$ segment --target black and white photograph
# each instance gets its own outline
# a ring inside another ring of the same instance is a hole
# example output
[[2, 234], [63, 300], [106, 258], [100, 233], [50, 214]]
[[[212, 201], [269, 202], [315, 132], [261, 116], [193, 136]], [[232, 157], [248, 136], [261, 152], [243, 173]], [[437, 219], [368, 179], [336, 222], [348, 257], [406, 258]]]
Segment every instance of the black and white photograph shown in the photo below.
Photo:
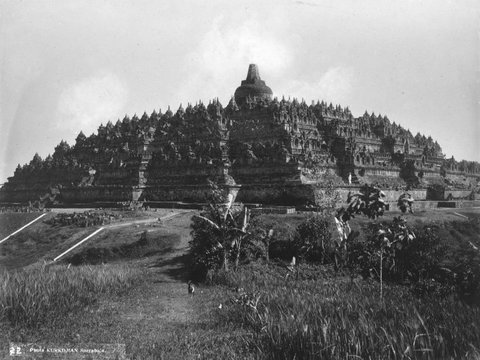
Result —
[[181, 359], [343, 359], [480, 359], [480, 2], [472, 0], [231, 0], [0, 0], [0, 359], [132, 360]]

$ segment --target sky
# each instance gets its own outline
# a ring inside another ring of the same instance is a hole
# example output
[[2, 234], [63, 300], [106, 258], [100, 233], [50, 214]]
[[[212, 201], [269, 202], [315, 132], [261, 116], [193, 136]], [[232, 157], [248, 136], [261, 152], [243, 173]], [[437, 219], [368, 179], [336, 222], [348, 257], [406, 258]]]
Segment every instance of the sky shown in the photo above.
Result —
[[17, 164], [28, 163], [37, 151], [44, 159], [62, 139], [72, 145], [81, 129], [88, 137], [102, 123], [161, 109], [164, 113], [170, 105], [174, 112], [181, 105], [218, 98], [225, 106], [245, 76], [250, 63], [258, 64], [261, 77], [278, 97], [296, 97], [307, 101], [322, 100], [349, 107], [355, 116], [361, 116], [366, 111], [387, 116], [415, 134], [419, 132], [438, 141], [447, 157], [480, 161], [479, 81], [480, 33], [480, 6], [477, 1], [345, 0], [206, 1], [80, 0], [1, 0], [0, 5], [0, 184], [13, 174]]

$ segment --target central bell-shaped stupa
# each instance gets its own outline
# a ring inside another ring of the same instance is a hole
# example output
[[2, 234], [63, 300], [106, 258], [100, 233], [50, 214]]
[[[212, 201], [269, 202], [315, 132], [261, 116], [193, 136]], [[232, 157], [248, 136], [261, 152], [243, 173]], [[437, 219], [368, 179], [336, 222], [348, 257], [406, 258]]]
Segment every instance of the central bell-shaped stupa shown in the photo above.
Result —
[[250, 64], [248, 71], [247, 78], [241, 82], [241, 86], [236, 89], [234, 96], [236, 104], [243, 104], [248, 96], [252, 97], [260, 98], [271, 99], [273, 93], [271, 89], [267, 85], [266, 87], [265, 81], [261, 80], [258, 67], [256, 64]]

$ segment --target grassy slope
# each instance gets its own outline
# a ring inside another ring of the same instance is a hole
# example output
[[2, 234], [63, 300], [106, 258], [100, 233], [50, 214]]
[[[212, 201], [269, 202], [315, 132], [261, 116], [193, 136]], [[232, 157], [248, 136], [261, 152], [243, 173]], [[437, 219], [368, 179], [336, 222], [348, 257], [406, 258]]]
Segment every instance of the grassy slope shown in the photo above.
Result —
[[[348, 309], [345, 320], [351, 325], [358, 324], [348, 316], [351, 306], [356, 306], [354, 313], [366, 306], [370, 309], [369, 318], [364, 318], [363, 327], [357, 327], [359, 346], [383, 346], [388, 356], [389, 340], [402, 334], [394, 332], [391, 321], [397, 321], [412, 327], [404, 331], [408, 336], [402, 345], [411, 343], [413, 338], [424, 330], [412, 306], [418, 304], [411, 301], [394, 287], [387, 287], [386, 294], [396, 300], [402, 299], [403, 315], [395, 315], [398, 310], [390, 311], [377, 323], [375, 316], [383, 313], [376, 305], [376, 284], [360, 283], [352, 287], [340, 279], [331, 278], [331, 274], [314, 271], [314, 275], [296, 284], [289, 283], [284, 289], [278, 282], [283, 282], [284, 268], [276, 268], [266, 271], [264, 267], [246, 271], [254, 274], [254, 278], [243, 277], [220, 279], [219, 283], [230, 285], [198, 286], [195, 298], [186, 296], [182, 254], [189, 239], [189, 213], [164, 224], [164, 230], [180, 235], [180, 249], [168, 254], [155, 253], [148, 257], [128, 261], [129, 265], [146, 270], [145, 275], [135, 281], [132, 290], [120, 297], [103, 295], [79, 314], [70, 315], [54, 327], [45, 324], [35, 331], [9, 327], [5, 332], [0, 331], [0, 348], [10, 340], [60, 343], [103, 343], [122, 342], [127, 344], [127, 354], [134, 359], [167, 359], [192, 358], [219, 359], [232, 358], [243, 359], [269, 356], [261, 349], [270, 348], [271, 353], [291, 358], [292, 353], [274, 344], [289, 343], [292, 338], [288, 334], [298, 334], [299, 346], [313, 345], [311, 339], [322, 336], [322, 324], [314, 322], [316, 318], [333, 321], [334, 312], [320, 316], [302, 309], [311, 308], [320, 311], [335, 303], [336, 307]], [[478, 312], [462, 312], [463, 316], [456, 316], [454, 309], [458, 304], [449, 304], [448, 299], [443, 302], [419, 304], [424, 309], [441, 309], [444, 314], [443, 319], [428, 317], [422, 309], [421, 317], [428, 320], [427, 328], [430, 332], [433, 328], [450, 327], [452, 331], [468, 331], [465, 341], [478, 341]], [[262, 290], [261, 309], [271, 306], [271, 324], [267, 333], [249, 315], [249, 309], [230, 302], [237, 295], [231, 289], [237, 285], [244, 286], [246, 290]], [[129, 242], [145, 229], [153, 230], [147, 226], [133, 227], [130, 234], [124, 232], [122, 241]], [[275, 334], [276, 324], [296, 312], [303, 316], [294, 321], [286, 321]], [[308, 319], [312, 338], [302, 338], [304, 324], [300, 319]], [[106, 244], [115, 244], [120, 232], [114, 231], [102, 241]], [[368, 344], [368, 338], [360, 335], [368, 330], [378, 343]], [[417, 213], [418, 221], [424, 221], [433, 217]], [[387, 336], [379, 327], [382, 320], [387, 327]], [[454, 215], [448, 215], [447, 219], [462, 219]], [[301, 221], [302, 217], [296, 214], [293, 221]], [[334, 332], [329, 336], [346, 336]], [[460, 225], [455, 231], [465, 231]], [[358, 306], [362, 297], [368, 298]], [[443, 216], [434, 214], [440, 220]], [[284, 221], [292, 219], [286, 216]], [[466, 351], [458, 353], [465, 355]]]
[[[117, 259], [114, 264], [106, 267], [120, 270], [126, 267], [135, 269], [141, 273], [133, 280], [131, 291], [118, 295], [98, 293], [94, 301], [88, 303], [81, 313], [75, 312], [68, 315], [62, 314], [55, 322], [41, 321], [36, 329], [23, 326], [14, 327], [7, 323], [3, 331], [0, 326], [0, 359], [2, 355], [1, 350], [7, 348], [8, 341], [26, 342], [31, 341], [56, 344], [73, 343], [126, 343], [129, 358], [146, 359], [158, 359], [159, 351], [173, 344], [172, 338], [179, 330], [186, 329], [192, 318], [190, 314], [195, 304], [195, 299], [189, 298], [187, 294], [183, 268], [185, 259], [184, 255], [189, 239], [191, 213], [187, 213], [161, 223], [161, 229], [153, 227], [149, 224], [122, 228], [122, 236], [118, 237], [119, 233], [115, 231], [105, 233], [105, 246], [116, 246], [120, 243], [131, 243], [133, 238], [138, 241], [138, 235], [144, 230], [152, 230], [148, 236], [150, 240], [146, 246], [146, 253], [138, 253], [139, 257], [121, 261]], [[162, 248], [165, 239], [169, 244], [169, 252], [165, 253]], [[104, 268], [101, 264], [88, 267], [100, 271]], [[67, 272], [77, 268], [71, 267]], [[159, 247], [163, 250], [158, 252]]]
[[43, 213], [38, 212], [30, 213], [18, 213], [12, 212], [14, 213], [0, 213], [0, 239], [2, 239], [23, 226], [29, 222], [33, 220]]
[[[406, 219], [409, 226], [418, 226], [426, 224], [437, 224], [440, 228], [440, 236], [447, 242], [455, 242], [459, 236], [476, 244], [480, 242], [480, 234], [477, 227], [467, 224], [466, 218], [456, 214], [459, 214], [471, 219], [480, 219], [480, 210], [476, 209], [456, 209], [452, 210], [419, 211], [412, 214], [403, 215], [398, 211], [394, 211], [386, 212], [385, 215], [376, 220], [372, 220], [360, 215], [350, 221], [350, 225], [352, 229], [360, 231], [366, 225], [374, 221], [382, 222], [385, 221], [390, 221], [395, 217], [402, 215]], [[265, 223], [276, 223], [294, 230], [298, 224], [305, 220], [312, 213], [300, 213], [302, 214], [284, 215], [261, 215], [265, 219]], [[332, 226], [332, 231], [336, 230]]]
[[[99, 227], [92, 227], [84, 228], [73, 225], [65, 226], [52, 226], [43, 222], [56, 214], [52, 212], [21, 232], [15, 235], [0, 245], [0, 268], [12, 269], [19, 268], [47, 259], [52, 259], [94, 231]], [[78, 249], [80, 250], [93, 244], [106, 242], [106, 246], [118, 245], [138, 240], [138, 234], [145, 230], [153, 230], [147, 225], [142, 224], [118, 228], [107, 229]], [[32, 217], [38, 216], [37, 213], [33, 214], [13, 213], [9, 214], [0, 214], [0, 223], [5, 224], [5, 228], [12, 229], [9, 233], [29, 222]], [[170, 214], [172, 210], [160, 210], [147, 212], [125, 212], [122, 220], [116, 222], [116, 224], [150, 218], [154, 219]]]

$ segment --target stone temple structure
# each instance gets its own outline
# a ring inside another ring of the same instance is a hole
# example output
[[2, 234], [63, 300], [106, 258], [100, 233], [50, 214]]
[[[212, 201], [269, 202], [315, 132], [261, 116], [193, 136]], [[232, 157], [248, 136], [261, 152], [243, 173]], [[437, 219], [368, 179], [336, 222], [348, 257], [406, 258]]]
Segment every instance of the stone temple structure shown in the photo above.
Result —
[[152, 202], [178, 201], [189, 202], [204, 202], [209, 180], [238, 192], [237, 200], [249, 203], [292, 205], [309, 205], [327, 187], [335, 187], [343, 194], [365, 183], [376, 184], [386, 191], [389, 200], [397, 199], [399, 193], [408, 188], [417, 200], [478, 197], [478, 181], [480, 177], [480, 163], [446, 159], [439, 144], [430, 137], [412, 133], [384, 116], [366, 112], [361, 116], [355, 117], [348, 108], [318, 101], [309, 105], [303, 101], [273, 98], [272, 91], [260, 77], [258, 66], [251, 64], [246, 78], [236, 90], [235, 95], [225, 107], [216, 99], [204, 104], [181, 106], [174, 112], [169, 108], [165, 113], [155, 111], [151, 114], [136, 115], [100, 125], [98, 132], [87, 137], [81, 131], [72, 147], [63, 140], [45, 160], [36, 154], [28, 165], [19, 166], [0, 191], [0, 203], [25, 203], [29, 201], [55, 201], [68, 204], [118, 202], [136, 200]]

